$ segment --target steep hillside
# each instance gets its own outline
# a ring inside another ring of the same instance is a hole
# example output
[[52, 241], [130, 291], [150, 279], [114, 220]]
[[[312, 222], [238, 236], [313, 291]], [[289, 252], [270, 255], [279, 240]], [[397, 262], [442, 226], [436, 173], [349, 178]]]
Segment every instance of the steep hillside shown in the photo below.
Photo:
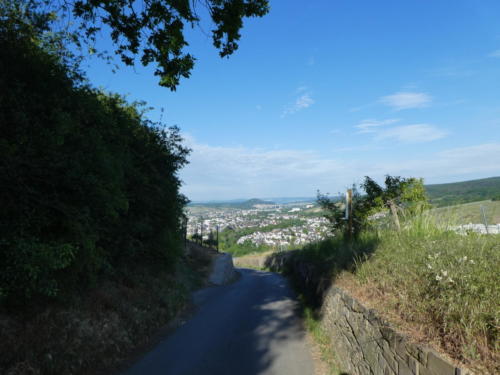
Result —
[[489, 178], [452, 183], [425, 185], [426, 189], [432, 204], [439, 207], [477, 201], [495, 199], [500, 199], [500, 177], [493, 177]]
[[430, 211], [431, 215], [437, 219], [439, 223], [443, 223], [453, 225], [460, 225], [470, 223], [484, 223], [485, 218], [488, 224], [495, 224], [500, 223], [500, 201], [479, 201], [444, 207], [439, 207], [435, 208]]

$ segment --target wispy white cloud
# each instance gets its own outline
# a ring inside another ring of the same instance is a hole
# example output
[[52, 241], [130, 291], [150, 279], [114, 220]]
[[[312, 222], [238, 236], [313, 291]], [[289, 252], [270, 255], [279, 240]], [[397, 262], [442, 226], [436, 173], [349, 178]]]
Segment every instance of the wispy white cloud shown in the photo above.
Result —
[[293, 196], [315, 195], [316, 190], [335, 193], [368, 175], [377, 178], [382, 178], [385, 174], [422, 177], [433, 183], [472, 178], [500, 175], [500, 143], [489, 143], [445, 150], [435, 153], [423, 153], [417, 158], [406, 158], [402, 156], [389, 160], [374, 160], [373, 156], [365, 159], [343, 159], [338, 153], [336, 157], [324, 157], [315, 152], [290, 149], [273, 150], [242, 147], [224, 147], [201, 144], [192, 138], [188, 137], [187, 145], [194, 150], [189, 158], [191, 163], [181, 171], [181, 177], [185, 183], [182, 190], [192, 200], [217, 199], [228, 199], [246, 197]]
[[299, 111], [307, 108], [314, 104], [315, 101], [313, 99], [310, 92], [303, 92], [308, 89], [304, 87], [299, 87], [297, 90], [298, 93], [303, 93], [297, 97], [295, 101], [284, 109], [280, 117], [285, 117], [285, 116], [294, 114]]
[[391, 125], [400, 122], [400, 119], [387, 119], [383, 120], [365, 119], [353, 127], [358, 129], [357, 134], [372, 134], [374, 139], [377, 141], [388, 140], [396, 141], [399, 143], [417, 143], [433, 141], [445, 137], [448, 133], [432, 125], [426, 124], [419, 124], [403, 125], [388, 127]]
[[355, 125], [355, 128], [359, 129], [358, 133], [372, 133], [377, 131], [379, 127], [392, 124], [397, 122], [401, 120], [399, 119], [390, 119], [382, 120], [368, 119], [364, 119], [366, 120], [362, 120], [359, 124]]
[[200, 144], [192, 138], [187, 137], [187, 146], [193, 150], [189, 158], [190, 163], [181, 173], [181, 177], [185, 183], [183, 190], [191, 199], [220, 199], [240, 197], [291, 196], [308, 192], [313, 196], [319, 187], [329, 186], [333, 183], [331, 174], [334, 170], [336, 175], [341, 175], [347, 171], [341, 163], [334, 159], [322, 158], [316, 153], [311, 151], [288, 149], [267, 149], [240, 147], [222, 147]]
[[432, 99], [428, 94], [416, 92], [397, 92], [397, 93], [379, 98], [379, 102], [392, 108], [396, 110], [402, 110], [406, 109], [419, 108], [427, 106], [432, 100]]
[[432, 141], [445, 137], [448, 133], [434, 126], [427, 124], [414, 124], [410, 125], [399, 126], [383, 130], [378, 133], [375, 139], [378, 140], [383, 140], [390, 139], [405, 143], [416, 143]]
[[490, 57], [500, 58], [500, 49], [498, 50], [496, 50], [492, 52], [489, 54], [487, 55]]
[[257, 106], [256, 104], [256, 108], [258, 111], [262, 110], [262, 107], [259, 103]]
[[423, 177], [427, 179], [429, 183], [449, 182], [452, 179], [456, 181], [463, 179], [496, 176], [500, 175], [500, 167], [497, 161], [500, 160], [500, 143], [488, 143], [450, 149], [427, 155], [427, 157], [422, 159], [400, 160], [390, 163], [379, 164], [376, 169], [385, 170], [390, 174], [409, 175]]
[[436, 77], [449, 78], [453, 79], [454, 78], [459, 78], [470, 77], [477, 74], [478, 72], [477, 70], [466, 67], [454, 66], [446, 66], [448, 67], [443, 67], [429, 70], [425, 71], [431, 75]]

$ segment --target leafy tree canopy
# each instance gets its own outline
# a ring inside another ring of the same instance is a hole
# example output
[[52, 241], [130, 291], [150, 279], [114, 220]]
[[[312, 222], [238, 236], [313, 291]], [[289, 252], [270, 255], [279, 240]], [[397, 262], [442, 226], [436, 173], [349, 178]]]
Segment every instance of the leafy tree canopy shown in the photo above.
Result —
[[[398, 176], [393, 176], [387, 175], [385, 179], [385, 186], [381, 186], [371, 178], [366, 176], [360, 187], [365, 193], [364, 195], [353, 185], [352, 213], [353, 217], [353, 232], [356, 236], [368, 222], [370, 216], [387, 208], [391, 210], [396, 227], [399, 228], [399, 222], [398, 211], [403, 210], [411, 215], [430, 207], [422, 179], [416, 178], [405, 178]], [[344, 217], [345, 208], [342, 203], [318, 192], [318, 202], [325, 211], [325, 216], [332, 224], [334, 230], [345, 231], [347, 228], [347, 221]]]
[[95, 90], [63, 63], [58, 55], [47, 52], [29, 30], [19, 30], [0, 22], [0, 136], [0, 299], [0, 306], [40, 306], [41, 302], [54, 298], [63, 298], [95, 284], [100, 277], [142, 264], [151, 267], [173, 267], [182, 252], [182, 234], [183, 208], [188, 200], [180, 192], [181, 182], [177, 173], [187, 162], [188, 149], [183, 146], [179, 128], [166, 129], [161, 123], [154, 123], [143, 116], [144, 108], [137, 103], [128, 103], [120, 96]]
[[188, 45], [184, 33], [186, 25], [193, 27], [199, 25], [201, 19], [198, 13], [200, 6], [206, 9], [213, 24], [211, 34], [214, 47], [218, 49], [221, 57], [229, 56], [237, 49], [244, 17], [263, 17], [269, 10], [268, 0], [85, 0], [0, 0], [0, 21], [16, 19], [20, 24], [28, 24], [42, 32], [51, 35], [57, 34], [78, 47], [87, 46], [89, 51], [103, 54], [107, 51], [94, 51], [97, 36], [109, 31], [114, 47], [114, 51], [126, 65], [135, 65], [137, 57], [143, 65], [156, 64], [155, 75], [159, 77], [159, 85], [175, 90], [182, 76], [188, 79], [196, 58], [184, 50]]
[[397, 207], [409, 210], [414, 210], [423, 205], [428, 206], [428, 201], [422, 179], [414, 178], [403, 178], [399, 176], [393, 176], [387, 175], [385, 179], [385, 187], [382, 187], [371, 178], [367, 176], [361, 186], [366, 193], [367, 200], [371, 202], [372, 208], [376, 210], [385, 207], [389, 208], [393, 205]]

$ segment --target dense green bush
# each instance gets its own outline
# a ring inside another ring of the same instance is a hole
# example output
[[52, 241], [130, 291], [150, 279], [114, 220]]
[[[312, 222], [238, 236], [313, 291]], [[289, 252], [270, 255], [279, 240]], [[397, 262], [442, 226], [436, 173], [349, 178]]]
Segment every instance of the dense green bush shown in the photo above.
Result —
[[185, 164], [188, 150], [183, 148], [178, 128], [164, 129], [144, 118], [140, 105], [127, 103], [121, 96], [102, 93], [90, 87], [77, 71], [68, 67], [59, 54], [51, 53], [29, 28], [24, 29], [1, 22], [0, 30], [0, 213], [0, 303], [26, 303], [29, 299], [62, 295], [91, 285], [102, 272], [112, 272], [120, 265], [140, 262], [163, 266], [172, 265], [180, 251], [180, 219], [186, 199], [179, 192], [180, 182], [176, 173]]

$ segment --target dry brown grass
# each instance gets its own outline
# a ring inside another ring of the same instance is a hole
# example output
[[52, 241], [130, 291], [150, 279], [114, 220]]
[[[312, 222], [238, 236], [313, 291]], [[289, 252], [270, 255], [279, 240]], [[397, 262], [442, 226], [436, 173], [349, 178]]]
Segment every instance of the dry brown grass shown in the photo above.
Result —
[[199, 249], [193, 255], [180, 262], [175, 272], [157, 270], [153, 272], [147, 268], [123, 271], [122, 275], [103, 281], [98, 288], [89, 291], [83, 296], [76, 297], [63, 305], [56, 304], [39, 309], [15, 313], [0, 312], [0, 373], [7, 375], [34, 374], [85, 374], [108, 373], [127, 360], [133, 351], [147, 344], [159, 330], [173, 320], [186, 305], [190, 291], [203, 284], [209, 270], [213, 254]]
[[373, 285], [359, 282], [351, 272], [343, 272], [335, 280], [334, 285], [346, 291], [366, 307], [377, 311], [377, 315], [388, 322], [411, 342], [426, 347], [430, 347], [456, 366], [468, 368], [478, 374], [495, 374], [495, 368], [499, 366], [490, 355], [482, 357], [482, 360], [469, 360], [465, 363], [457, 358], [463, 358], [463, 349], [460, 344], [461, 338], [457, 336], [454, 340], [450, 340], [450, 335], [445, 336], [437, 330], [433, 322], [424, 322], [418, 319], [415, 319], [405, 311], [399, 308], [398, 296], [385, 292]]

